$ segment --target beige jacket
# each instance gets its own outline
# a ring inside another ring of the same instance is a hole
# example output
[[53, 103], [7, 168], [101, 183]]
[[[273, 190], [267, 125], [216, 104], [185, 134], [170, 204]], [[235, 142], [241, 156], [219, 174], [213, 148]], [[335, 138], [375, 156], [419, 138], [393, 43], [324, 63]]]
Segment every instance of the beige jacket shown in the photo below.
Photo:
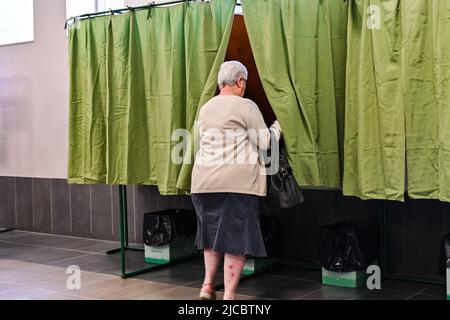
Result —
[[[231, 192], [236, 193], [252, 194], [260, 196], [266, 195], [266, 183], [265, 166], [259, 155], [259, 150], [266, 150], [270, 148], [270, 133], [256, 104], [248, 99], [230, 95], [218, 95], [211, 99], [201, 108], [198, 119], [199, 149], [196, 155], [192, 175], [191, 193]], [[277, 120], [271, 127], [276, 137], [280, 139], [281, 129]]]

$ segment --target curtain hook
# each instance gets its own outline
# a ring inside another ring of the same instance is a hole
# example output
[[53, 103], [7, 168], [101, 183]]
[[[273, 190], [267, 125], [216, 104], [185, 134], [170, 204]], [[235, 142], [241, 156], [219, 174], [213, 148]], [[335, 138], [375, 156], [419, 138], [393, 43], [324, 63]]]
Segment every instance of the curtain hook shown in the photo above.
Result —
[[152, 16], [152, 10], [155, 6], [155, 2], [153, 0], [152, 2], [148, 3], [148, 10], [147, 19]]
[[110, 7], [109, 9], [110, 13], [113, 17], [114, 16], [114, 12]]
[[73, 17], [69, 17], [71, 18], [66, 19], [64, 26], [64, 29], [67, 30], [69, 23], [69, 21], [73, 20], [71, 19], [75, 20], [75, 18]]

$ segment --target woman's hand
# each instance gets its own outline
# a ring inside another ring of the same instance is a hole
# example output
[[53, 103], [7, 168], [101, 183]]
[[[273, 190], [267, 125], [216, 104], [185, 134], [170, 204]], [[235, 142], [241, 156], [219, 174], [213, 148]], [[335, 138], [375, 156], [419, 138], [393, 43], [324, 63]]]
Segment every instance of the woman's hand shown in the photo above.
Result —
[[272, 125], [271, 124], [270, 130], [274, 135], [277, 141], [279, 141], [281, 137], [282, 133], [281, 127], [277, 119]]
[[280, 125], [277, 119], [272, 125], [271, 128], [276, 129], [280, 134], [280, 135], [282, 134], [282, 130]]

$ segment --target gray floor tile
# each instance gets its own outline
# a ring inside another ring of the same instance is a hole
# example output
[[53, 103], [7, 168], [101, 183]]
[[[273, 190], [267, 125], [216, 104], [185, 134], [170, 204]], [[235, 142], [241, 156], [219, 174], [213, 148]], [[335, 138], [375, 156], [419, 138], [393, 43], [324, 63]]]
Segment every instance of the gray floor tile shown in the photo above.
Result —
[[106, 251], [120, 247], [120, 243], [114, 242], [96, 242], [92, 241], [94, 242], [85, 245], [81, 245], [76, 247], [77, 250], [88, 252], [97, 253], [106, 253]]
[[141, 299], [145, 299], [152, 300], [150, 299], [163, 300], [199, 300], [198, 296], [200, 291], [197, 289], [186, 287], [175, 287], [170, 289], [161, 291], [146, 296], [144, 295], [138, 298]]
[[2, 244], [0, 251], [1, 257], [5, 259], [15, 259], [23, 261], [27, 261], [27, 259], [31, 259], [37, 257], [43, 256], [55, 252], [55, 249], [46, 247], [38, 247], [34, 246], [20, 245], [8, 243], [9, 244]]
[[380, 290], [371, 290], [367, 292], [357, 296], [354, 298], [351, 299], [353, 300], [404, 300], [410, 297], [413, 294], [406, 292], [394, 291], [390, 290], [382, 289]]
[[52, 249], [52, 253], [44, 255], [33, 256], [33, 257], [26, 259], [26, 261], [30, 262], [46, 264], [47, 265], [53, 265], [57, 262], [68, 259], [72, 259], [85, 255], [85, 253], [81, 252], [71, 251], [56, 249]]
[[302, 277], [309, 276], [307, 275], [311, 276], [310, 272], [307, 270], [302, 269], [298, 268], [280, 265], [276, 265], [273, 269], [267, 271], [266, 274], [283, 277], [286, 277], [294, 279], [298, 279]]
[[36, 300], [89, 300], [89, 299], [84, 297], [73, 295], [57, 293], [51, 293], [47, 295], [42, 295], [37, 298], [33, 299]]
[[135, 278], [146, 280], [177, 285], [185, 285], [196, 282], [198, 283], [202, 282], [204, 275], [203, 271], [196, 267], [185, 265], [175, 265], [173, 266], [153, 271], [138, 276]]
[[275, 288], [285, 285], [294, 281], [288, 278], [283, 278], [266, 275], [262, 275], [257, 277], [248, 279], [241, 280], [236, 293], [248, 295], [253, 295], [271, 298], [270, 293]]
[[431, 295], [430, 295], [416, 294], [418, 295], [414, 295], [407, 300], [446, 300], [446, 296], [444, 295], [439, 297]]
[[369, 289], [363, 288], [348, 288], [329, 286], [323, 286], [318, 290], [314, 291], [310, 294], [305, 295], [300, 299], [305, 300], [346, 300], [354, 298], [359, 295], [364, 293]]
[[[139, 300], [154, 299], [164, 299], [164, 292], [174, 289], [178, 290], [177, 294], [182, 295], [183, 288], [168, 284], [159, 283], [146, 281], [141, 281], [143, 282], [133, 284], [125, 289], [121, 289], [113, 290], [99, 294], [98, 296], [102, 299], [109, 299], [132, 300]], [[184, 299], [190, 299], [185, 294]]]
[[284, 285], [273, 288], [268, 290], [255, 292], [254, 295], [267, 298], [276, 299], [287, 300], [300, 299], [304, 297], [313, 293], [321, 288], [323, 286], [319, 283], [310, 281], [298, 280], [294, 280]]
[[321, 271], [306, 270], [304, 274], [302, 274], [297, 278], [300, 280], [304, 280], [320, 282], [321, 284], [322, 279], [322, 275]]
[[[43, 299], [47, 300], [94, 299], [197, 299], [204, 275], [203, 257], [180, 263], [124, 280], [120, 279], [120, 254], [106, 255], [105, 250], [119, 246], [115, 242], [64, 236], [59, 236], [19, 231], [14, 231], [0, 235], [0, 299]], [[329, 300], [342, 299], [372, 299], [376, 300], [409, 299], [414, 300], [445, 299], [445, 287], [390, 280], [382, 283], [382, 290], [375, 290], [343, 288], [321, 285], [321, 271], [311, 271], [282, 265], [259, 276], [241, 281], [238, 287], [236, 298], [240, 300], [281, 299]], [[67, 290], [66, 281], [67, 277], [66, 268], [71, 265], [78, 265], [82, 271], [82, 290]], [[144, 252], [127, 251], [126, 256], [128, 272], [151, 266], [144, 262]], [[223, 283], [223, 266], [220, 265], [215, 284]], [[223, 293], [218, 292], [219, 298]]]
[[416, 293], [421, 291], [428, 287], [428, 285], [419, 283], [410, 282], [394, 280], [386, 280], [388, 281], [383, 281], [381, 284], [381, 289], [386, 290], [399, 291], [401, 292]]
[[10, 291], [5, 294], [0, 294], [0, 300], [24, 300], [39, 299], [42, 297], [47, 296], [50, 294], [54, 293], [54, 292], [47, 290], [28, 287], [23, 287]]
[[446, 286], [444, 285], [441, 286], [437, 285], [428, 285], [424, 290], [420, 292], [420, 294], [432, 296], [441, 297], [443, 296], [444, 298], [446, 295]]
[[185, 262], [186, 265], [195, 266], [200, 268], [204, 268], [204, 261], [202, 256], [201, 256], [198, 258], [191, 259]]
[[30, 233], [26, 231], [16, 230], [11, 230], [13, 231], [3, 232], [5, 233], [0, 233], [0, 241], [4, 241], [15, 240], [19, 239], [21, 237], [25, 237]]

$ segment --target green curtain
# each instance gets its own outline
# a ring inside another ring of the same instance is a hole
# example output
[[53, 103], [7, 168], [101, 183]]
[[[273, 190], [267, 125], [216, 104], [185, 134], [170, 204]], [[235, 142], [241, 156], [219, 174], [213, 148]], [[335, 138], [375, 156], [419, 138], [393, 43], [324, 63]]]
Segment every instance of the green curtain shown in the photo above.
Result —
[[185, 192], [176, 187], [182, 165], [171, 162], [171, 153], [180, 140], [171, 140], [174, 129], [192, 128], [198, 107], [215, 94], [218, 68], [224, 59], [230, 35], [234, 12], [234, 1], [212, 0], [204, 3], [184, 3], [173, 6], [131, 11], [120, 15], [99, 17], [78, 21], [69, 32], [70, 84], [68, 183], [147, 184], [157, 185], [161, 194], [177, 194]]
[[340, 157], [343, 146], [343, 130], [346, 50], [347, 1], [295, 0], [242, 0], [245, 23], [253, 53], [261, 80], [269, 101], [282, 127], [289, 161], [299, 184], [306, 186], [341, 187], [341, 164]]
[[[447, 183], [450, 177], [449, 163], [450, 139], [450, 85], [450, 0], [391, 0], [387, 1], [373, 0], [351, 0], [349, 9], [345, 133], [345, 167], [343, 189], [345, 195], [353, 195], [365, 199], [403, 200], [406, 188], [411, 198], [435, 198], [446, 201], [450, 201], [450, 188]], [[375, 22], [379, 16], [379, 27]]]
[[450, 202], [450, 34], [450, 0], [434, 0], [423, 1], [415, 0], [413, 1], [402, 1], [402, 17], [404, 61], [403, 77], [404, 81], [406, 140], [406, 162], [408, 182], [407, 186], [409, 197], [419, 199], [437, 199]]
[[[349, 9], [346, 102], [345, 135], [345, 166], [343, 187], [344, 195], [354, 195], [364, 199], [385, 199], [398, 200], [403, 198], [405, 175], [404, 158], [404, 143], [405, 139], [404, 126], [404, 105], [402, 88], [400, 59], [401, 35], [401, 26], [398, 19], [398, 9], [399, 1], [377, 1], [371, 0], [355, 1], [351, 0]], [[381, 28], [373, 30], [367, 27], [367, 21], [369, 17], [367, 11], [369, 5], [376, 5], [383, 8], [381, 23]]]

